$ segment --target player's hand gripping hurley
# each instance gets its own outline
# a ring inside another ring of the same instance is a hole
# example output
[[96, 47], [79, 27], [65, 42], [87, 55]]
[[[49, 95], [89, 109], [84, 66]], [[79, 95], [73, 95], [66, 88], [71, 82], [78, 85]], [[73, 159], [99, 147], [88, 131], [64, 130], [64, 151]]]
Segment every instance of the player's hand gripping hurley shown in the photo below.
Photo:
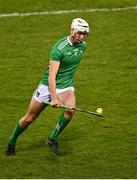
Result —
[[[101, 108], [98, 108], [96, 112], [94, 112], [87, 110], [79, 108], [72, 107], [61, 104], [61, 105], [58, 106], [65, 109], [69, 109], [77, 111], [86, 113], [91, 114], [96, 116], [103, 117], [102, 110]], [[51, 105], [51, 103], [50, 102], [46, 102], [46, 104]], [[98, 109], [101, 109], [100, 113], [99, 111], [98, 113]]]

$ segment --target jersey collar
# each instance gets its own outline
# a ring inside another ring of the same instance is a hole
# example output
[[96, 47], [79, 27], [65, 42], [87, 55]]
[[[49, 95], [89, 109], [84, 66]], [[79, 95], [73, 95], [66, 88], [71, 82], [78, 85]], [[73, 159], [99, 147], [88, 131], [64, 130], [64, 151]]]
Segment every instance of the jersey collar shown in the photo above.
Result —
[[72, 42], [70, 40], [68, 35], [67, 38], [67, 39], [70, 45], [73, 46]]

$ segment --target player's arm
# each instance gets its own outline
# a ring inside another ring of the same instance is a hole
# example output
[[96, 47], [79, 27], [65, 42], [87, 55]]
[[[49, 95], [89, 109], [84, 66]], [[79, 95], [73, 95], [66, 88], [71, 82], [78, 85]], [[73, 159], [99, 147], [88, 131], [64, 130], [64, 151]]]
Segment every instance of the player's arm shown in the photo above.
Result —
[[56, 77], [60, 64], [61, 63], [56, 61], [50, 60], [49, 75], [48, 79], [49, 83], [49, 88], [51, 96], [51, 104], [53, 107], [57, 107], [61, 104], [57, 97], [56, 92]]

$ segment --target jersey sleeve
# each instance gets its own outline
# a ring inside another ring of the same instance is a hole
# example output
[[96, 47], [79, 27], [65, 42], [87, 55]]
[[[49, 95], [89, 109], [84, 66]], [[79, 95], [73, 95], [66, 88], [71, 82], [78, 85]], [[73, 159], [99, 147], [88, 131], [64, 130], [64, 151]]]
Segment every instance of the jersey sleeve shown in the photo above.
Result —
[[52, 49], [50, 55], [50, 60], [56, 61], [60, 62], [62, 57], [62, 55], [60, 51], [60, 50], [55, 47], [55, 48]]

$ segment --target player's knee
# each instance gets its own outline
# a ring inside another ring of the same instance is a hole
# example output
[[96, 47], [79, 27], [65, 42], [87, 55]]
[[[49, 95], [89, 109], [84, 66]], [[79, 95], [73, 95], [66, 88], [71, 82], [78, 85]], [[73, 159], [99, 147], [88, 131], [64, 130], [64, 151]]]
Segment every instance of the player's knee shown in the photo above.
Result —
[[75, 112], [75, 110], [68, 110], [70, 109], [64, 111], [64, 117], [67, 119], [71, 119], [73, 116]]
[[28, 123], [31, 123], [35, 121], [36, 117], [34, 114], [30, 114], [26, 115], [25, 121]]

